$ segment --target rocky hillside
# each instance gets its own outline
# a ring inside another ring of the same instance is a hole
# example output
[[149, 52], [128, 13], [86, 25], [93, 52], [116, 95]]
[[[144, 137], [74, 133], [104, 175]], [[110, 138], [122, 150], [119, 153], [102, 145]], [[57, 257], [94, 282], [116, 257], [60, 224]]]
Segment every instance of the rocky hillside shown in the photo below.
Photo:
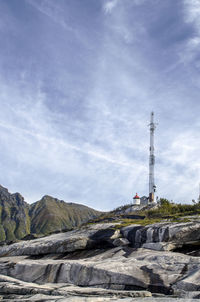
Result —
[[[0, 247], [0, 297], [5, 301], [49, 301], [56, 302], [60, 301], [79, 302], [107, 301], [132, 302], [180, 302], [199, 301], [200, 295], [200, 223], [199, 206], [194, 208], [190, 206], [172, 205], [164, 200], [158, 207], [132, 212], [122, 209], [104, 214], [72, 230], [30, 240], [24, 240], [8, 245], [4, 242]], [[20, 194], [10, 194], [6, 189], [1, 187], [1, 218], [3, 222], [2, 226], [5, 235], [30, 231], [44, 234], [56, 229], [59, 230], [79, 225], [88, 218], [100, 214], [93, 210], [83, 206], [64, 202], [45, 195], [41, 200], [29, 206]], [[22, 216], [24, 223], [19, 224]], [[188, 214], [183, 217], [184, 211]], [[171, 214], [166, 216], [166, 212]]]
[[80, 204], [68, 203], [49, 196], [44, 196], [41, 200], [30, 205], [24, 201], [24, 198], [18, 193], [10, 194], [7, 189], [0, 185], [0, 241], [11, 241], [22, 238], [29, 234], [37, 234], [46, 235], [52, 232], [64, 230], [69, 230], [87, 221], [100, 215], [100, 212]]
[[57, 199], [46, 195], [39, 201], [31, 205], [29, 213], [31, 220], [31, 233], [42, 234], [47, 234], [56, 231], [60, 231], [66, 229], [70, 229], [74, 227], [78, 226], [92, 218], [96, 217], [101, 213], [93, 209], [80, 204], [72, 203], [67, 203], [62, 200]]
[[13, 240], [16, 238], [21, 238], [23, 237], [30, 232], [30, 224], [29, 209], [29, 205], [25, 202], [23, 197], [18, 193], [12, 194], [9, 193], [7, 189], [1, 186], [0, 187], [0, 241], [9, 240]]
[[122, 228], [119, 223], [113, 223], [91, 224], [72, 231], [52, 235], [34, 240], [24, 241], [9, 245], [0, 247], [0, 293], [4, 301], [65, 301], [74, 302], [83, 301], [91, 302], [96, 301], [145, 302], [180, 302], [199, 301], [200, 295], [200, 217], [196, 216], [189, 222], [163, 222], [145, 226], [139, 225], [130, 225]]

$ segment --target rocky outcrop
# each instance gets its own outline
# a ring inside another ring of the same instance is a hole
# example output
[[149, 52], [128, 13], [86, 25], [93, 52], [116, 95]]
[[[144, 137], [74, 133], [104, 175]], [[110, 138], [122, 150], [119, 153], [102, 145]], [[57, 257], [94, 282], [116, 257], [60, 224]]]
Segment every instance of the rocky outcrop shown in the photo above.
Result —
[[200, 242], [200, 222], [196, 221], [197, 222], [179, 223], [161, 223], [145, 226], [137, 225], [133, 225], [119, 229], [113, 223], [95, 224], [87, 226], [67, 232], [55, 234], [41, 238], [19, 242], [14, 244], [1, 247], [0, 252], [0, 256], [38, 255], [51, 254], [57, 254], [73, 252], [77, 250], [100, 248], [109, 248], [119, 246], [129, 245], [134, 248], [139, 248], [141, 247], [150, 249], [167, 251], [191, 245], [198, 246]]
[[[199, 300], [195, 299], [177, 299], [179, 300], [172, 298], [163, 298], [163, 297], [158, 299], [152, 298], [118, 298], [114, 296], [115, 297], [98, 297], [94, 296], [88, 297], [83, 296], [79, 297], [75, 296], [76, 297], [64, 297], [56, 296], [58, 297], [52, 296], [50, 296], [39, 294], [37, 295], [30, 296], [26, 298], [22, 296], [17, 297], [15, 296], [13, 297], [15, 302], [21, 301], [26, 302], [34, 301], [43, 302], [109, 302], [157, 302], [155, 301], [162, 302], [199, 302]], [[4, 297], [3, 301], [8, 301], [10, 302], [12, 300], [8, 299], [8, 300]]]
[[40, 285], [35, 283], [29, 282], [25, 282], [8, 276], [0, 275], [0, 294], [5, 296], [11, 294], [20, 295], [24, 295], [28, 296], [33, 299], [35, 295], [39, 295], [45, 299], [59, 299], [68, 297], [70, 302], [70, 297], [76, 296], [79, 297], [93, 297], [93, 299], [98, 298], [98, 296], [104, 297], [105, 299], [111, 297], [109, 298], [116, 297], [120, 298], [133, 297], [152, 297], [151, 293], [147, 291], [126, 291], [110, 290], [99, 288], [95, 288], [79, 287], [71, 284], [61, 283], [47, 283], [44, 285]]
[[[144, 226], [134, 225], [119, 229], [120, 226], [112, 223], [90, 225], [69, 232], [56, 234], [42, 238], [31, 240], [23, 241], [7, 246], [0, 247], [0, 293], [6, 294], [30, 295], [31, 300], [33, 295], [56, 295], [63, 299], [74, 295], [78, 298], [80, 294], [87, 299], [92, 299], [91, 295], [112, 299], [115, 295], [117, 299], [135, 297], [139, 291], [141, 302], [143, 295], [157, 294], [172, 295], [185, 299], [196, 298], [200, 297], [200, 258], [164, 250], [164, 245], [180, 246], [186, 244], [199, 242], [199, 222], [187, 223], [167, 223]], [[148, 244], [157, 245], [153, 250], [149, 249]], [[162, 251], [157, 250], [159, 245], [163, 247]], [[163, 300], [159, 298], [159, 302]]]
[[5, 256], [35, 255], [58, 254], [73, 252], [77, 250], [81, 250], [88, 249], [104, 247], [114, 247], [113, 241], [120, 236], [120, 231], [113, 229], [115, 225], [107, 223], [109, 224], [104, 224], [92, 225], [89, 227], [85, 227], [80, 230], [78, 229], [71, 231], [63, 233], [55, 234], [45, 237], [27, 241], [22, 241], [11, 245], [7, 245], [0, 248], [0, 257]]
[[175, 294], [184, 290], [193, 292], [200, 291], [200, 259], [177, 253], [152, 251], [144, 249], [140, 249], [136, 250], [132, 248], [124, 247], [117, 247], [106, 251], [102, 251], [97, 254], [90, 257], [73, 260], [67, 259], [58, 259], [51, 256], [40, 259], [29, 259], [25, 257], [11, 257], [1, 258], [0, 265], [0, 270], [1, 274], [9, 276], [28, 282], [33, 282], [38, 284], [57, 283], [72, 284], [83, 287], [98, 287], [115, 290], [147, 290], [154, 293]]
[[[99, 292], [99, 297], [90, 295], [92, 296], [88, 297], [82, 296], [53, 296], [40, 294], [25, 296], [27, 297], [21, 296], [9, 296], [8, 300], [4, 295], [3, 297], [3, 301], [9, 301], [9, 302], [14, 299], [15, 302], [20, 301], [24, 301], [28, 302], [32, 301], [45, 302], [106, 302], [110, 301], [115, 302], [155, 302], [155, 299], [151, 300], [151, 299], [147, 301], [146, 298], [135, 298], [118, 298], [113, 295], [113, 297], [101, 297], [101, 292]], [[162, 301], [160, 302], [170, 302], [173, 300], [166, 299], [162, 299]], [[188, 300], [181, 300], [181, 302], [188, 302]], [[199, 300], [194, 300], [197, 301]]]
[[180, 223], [159, 223], [151, 225], [144, 226], [138, 225], [133, 225], [126, 227], [122, 228], [121, 231], [122, 236], [130, 241], [132, 246], [137, 248], [140, 247], [158, 250], [174, 250], [175, 248], [179, 248], [185, 245], [194, 245], [200, 243], [200, 221], [192, 221], [194, 222]]

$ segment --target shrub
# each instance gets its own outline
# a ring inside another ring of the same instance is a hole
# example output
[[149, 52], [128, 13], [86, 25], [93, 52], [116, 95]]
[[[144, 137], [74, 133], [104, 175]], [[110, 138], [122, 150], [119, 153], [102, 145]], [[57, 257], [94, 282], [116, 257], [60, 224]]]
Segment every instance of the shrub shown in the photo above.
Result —
[[[159, 218], [163, 217], [164, 218], [168, 218], [170, 214], [171, 216], [171, 217], [188, 215], [192, 215], [199, 214], [200, 212], [200, 203], [194, 204], [195, 205], [185, 204], [176, 204], [172, 203], [168, 200], [164, 198], [161, 198], [159, 201], [159, 207], [155, 209], [147, 210], [145, 213], [148, 218]], [[168, 217], [164, 217], [167, 215], [168, 215]]]

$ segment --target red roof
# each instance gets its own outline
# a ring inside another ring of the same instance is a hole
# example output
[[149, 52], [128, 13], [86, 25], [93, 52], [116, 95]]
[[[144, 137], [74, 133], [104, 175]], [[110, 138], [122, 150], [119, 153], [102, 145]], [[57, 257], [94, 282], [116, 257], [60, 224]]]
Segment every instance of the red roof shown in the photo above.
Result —
[[140, 199], [140, 198], [137, 193], [136, 193], [135, 197], [132, 199]]

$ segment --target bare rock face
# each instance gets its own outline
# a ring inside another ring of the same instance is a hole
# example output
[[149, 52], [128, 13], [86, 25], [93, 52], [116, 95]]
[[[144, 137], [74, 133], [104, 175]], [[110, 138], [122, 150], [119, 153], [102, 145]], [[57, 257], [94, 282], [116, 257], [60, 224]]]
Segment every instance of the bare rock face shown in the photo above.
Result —
[[[17, 296], [13, 297], [15, 302], [21, 301], [26, 302], [34, 301], [43, 302], [109, 302], [157, 302], [186, 302], [199, 302], [199, 300], [195, 299], [182, 299], [164, 298], [160, 298], [155, 300], [155, 298], [126, 298], [108, 297], [95, 297], [97, 296], [91, 297], [83, 297], [85, 296], [79, 297], [64, 297], [56, 296], [58, 297], [38, 294], [39, 295], [36, 295], [30, 296], [26, 298], [22, 296]], [[3, 301], [8, 301], [10, 302], [12, 300], [8, 299], [8, 300], [4, 298]]]
[[195, 244], [200, 242], [200, 221], [195, 222], [181, 223], [159, 223], [151, 225], [144, 226], [138, 225], [134, 225], [122, 228], [121, 231], [122, 236], [129, 240], [133, 247], [140, 247], [158, 250], [174, 250], [175, 248], [179, 248], [184, 245]]
[[60, 233], [37, 239], [28, 241], [24, 241], [7, 246], [0, 247], [0, 257], [5, 256], [35, 255], [54, 254], [60, 254], [70, 252], [77, 250], [89, 249], [93, 248], [97, 248], [102, 246], [107, 247], [107, 246], [111, 247], [113, 246], [112, 241], [120, 236], [120, 231], [114, 229], [114, 224], [100, 224], [96, 225], [93, 225], [89, 228], [85, 227], [80, 230], [75, 230], [64, 233]]
[[[199, 229], [200, 225], [197, 221], [192, 223], [158, 224], [146, 226], [133, 225], [119, 230], [114, 223], [96, 224], [69, 232], [56, 234], [39, 239], [23, 241], [7, 246], [0, 247], [0, 293], [5, 297], [11, 295], [24, 295], [24, 299], [29, 296], [29, 302], [38, 297], [39, 301], [52, 301], [80, 301], [102, 301], [117, 301], [124, 299], [123, 301], [142, 301], [153, 294], [172, 295], [180, 297], [179, 302], [188, 301], [192, 298], [198, 298], [200, 291], [200, 258], [168, 251], [182, 245], [192, 243], [198, 243], [200, 238]], [[164, 302], [165, 298], [159, 297], [157, 301]], [[168, 299], [168, 302], [174, 300]]]
[[9, 295], [7, 294], [24, 295], [39, 295], [50, 296], [54, 299], [67, 297], [74, 296], [75, 293], [77, 297], [80, 296], [85, 296], [96, 297], [100, 296], [106, 298], [115, 296], [120, 298], [133, 297], [151, 297], [151, 293], [146, 291], [126, 291], [108, 290], [100, 288], [90, 288], [84, 287], [84, 288], [76, 286], [71, 284], [61, 283], [47, 283], [44, 285], [40, 285], [35, 283], [27, 282], [22, 281], [8, 276], [0, 275], [0, 294]]
[[11, 257], [1, 258], [0, 265], [0, 273], [15, 278], [28, 282], [36, 282], [37, 284], [56, 283], [63, 283], [72, 284], [83, 287], [98, 287], [116, 290], [146, 290], [159, 293], [170, 294], [183, 290], [192, 291], [200, 291], [200, 259], [197, 257], [192, 257], [177, 253], [152, 251], [145, 249], [140, 249], [136, 250], [132, 248], [124, 247], [117, 247], [111, 249], [105, 250], [94, 256], [89, 257], [76, 260], [64, 259], [59, 259], [47, 256], [41, 259], [29, 259], [26, 257]]

